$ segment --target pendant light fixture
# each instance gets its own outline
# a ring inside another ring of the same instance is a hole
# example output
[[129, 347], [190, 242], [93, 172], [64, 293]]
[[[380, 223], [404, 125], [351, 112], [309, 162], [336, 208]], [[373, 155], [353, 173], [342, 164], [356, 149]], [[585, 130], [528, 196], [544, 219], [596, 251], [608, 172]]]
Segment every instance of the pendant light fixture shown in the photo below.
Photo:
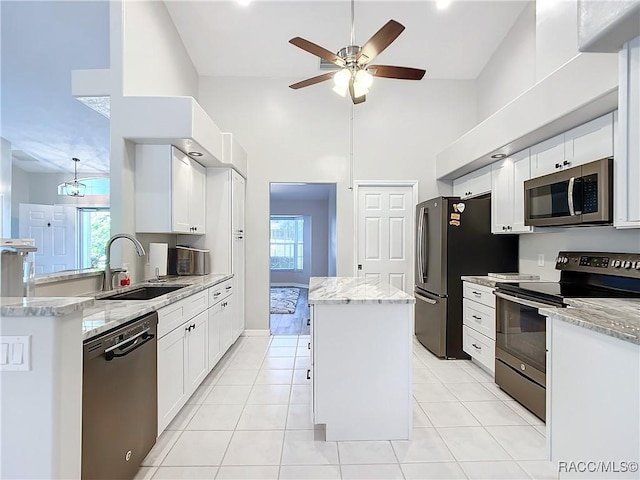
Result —
[[80, 161], [79, 159], [74, 157], [72, 159], [74, 163], [74, 177], [73, 181], [64, 183], [63, 191], [65, 195], [75, 197], [85, 197], [86, 185], [79, 182], [77, 176], [77, 166]]

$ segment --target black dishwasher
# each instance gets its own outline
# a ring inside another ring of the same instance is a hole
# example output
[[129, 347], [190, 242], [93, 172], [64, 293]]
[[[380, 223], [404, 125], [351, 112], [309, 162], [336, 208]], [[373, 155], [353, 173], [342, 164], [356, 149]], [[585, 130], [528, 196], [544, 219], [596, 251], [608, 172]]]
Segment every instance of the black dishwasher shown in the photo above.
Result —
[[86, 480], [93, 479], [132, 479], [136, 474], [142, 461], [155, 444], [157, 432], [157, 313], [153, 312], [95, 338], [85, 341], [83, 347], [82, 442], [82, 478]]

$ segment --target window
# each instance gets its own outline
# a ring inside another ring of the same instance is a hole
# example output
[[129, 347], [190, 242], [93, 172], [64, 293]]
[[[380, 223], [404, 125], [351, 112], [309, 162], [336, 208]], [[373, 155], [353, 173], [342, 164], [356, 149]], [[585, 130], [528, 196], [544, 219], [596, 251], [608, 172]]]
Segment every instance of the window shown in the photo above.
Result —
[[304, 267], [303, 261], [304, 251], [304, 216], [284, 216], [272, 215], [270, 222], [271, 237], [270, 244], [270, 269], [275, 270], [302, 271]]
[[104, 268], [106, 257], [105, 250], [106, 244], [110, 236], [110, 211], [106, 208], [78, 208], [79, 225], [78, 234], [80, 263], [79, 268]]

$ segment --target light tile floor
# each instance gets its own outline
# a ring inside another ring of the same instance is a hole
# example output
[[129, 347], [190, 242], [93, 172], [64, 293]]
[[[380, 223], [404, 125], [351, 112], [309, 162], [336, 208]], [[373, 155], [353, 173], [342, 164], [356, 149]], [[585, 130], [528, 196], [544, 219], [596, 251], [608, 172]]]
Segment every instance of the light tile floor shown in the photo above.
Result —
[[276, 336], [272, 337], [241, 337], [205, 380], [160, 438], [138, 472], [137, 479], [465, 479], [558, 479], [557, 470], [551, 462], [545, 461], [545, 425], [497, 387], [488, 374], [470, 361], [437, 359], [414, 339], [413, 363], [414, 429], [411, 441], [325, 442], [323, 429], [310, 422], [310, 386], [305, 374], [308, 363], [307, 336]]

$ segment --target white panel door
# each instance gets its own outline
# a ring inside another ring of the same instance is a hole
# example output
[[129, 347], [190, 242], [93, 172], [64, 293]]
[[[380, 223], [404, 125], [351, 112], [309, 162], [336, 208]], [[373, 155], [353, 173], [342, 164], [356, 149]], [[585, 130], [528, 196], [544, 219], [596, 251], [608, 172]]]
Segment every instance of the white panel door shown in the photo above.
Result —
[[357, 219], [357, 231], [358, 247], [357, 256], [358, 268], [357, 273], [359, 277], [386, 282], [408, 293], [413, 290], [413, 255], [414, 203], [412, 186], [360, 186], [358, 190]]
[[172, 166], [172, 228], [174, 232], [186, 233], [190, 233], [189, 210], [189, 204], [191, 196], [191, 166], [189, 158], [181, 152], [173, 148]]
[[20, 204], [19, 211], [19, 237], [24, 238], [34, 238], [37, 249], [35, 256], [35, 274], [41, 274], [52, 273], [76, 268], [76, 208], [72, 206], [54, 205]]

